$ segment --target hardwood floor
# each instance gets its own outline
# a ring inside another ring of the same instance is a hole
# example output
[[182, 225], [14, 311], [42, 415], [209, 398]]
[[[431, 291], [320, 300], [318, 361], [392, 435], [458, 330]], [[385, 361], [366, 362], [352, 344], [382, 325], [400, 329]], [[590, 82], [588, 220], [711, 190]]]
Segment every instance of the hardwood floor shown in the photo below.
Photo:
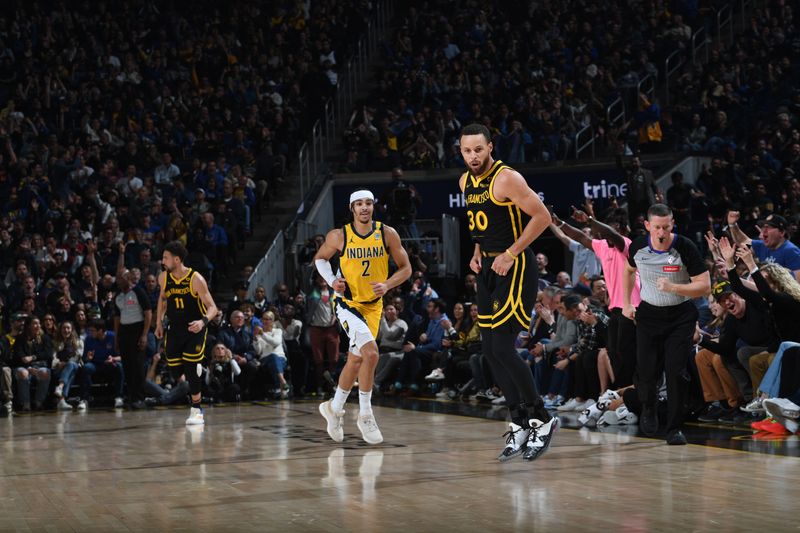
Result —
[[375, 407], [376, 415], [387, 442], [373, 447], [362, 442], [355, 424], [357, 404], [349, 404], [343, 445], [334, 444], [327, 436], [315, 402], [231, 406], [207, 410], [205, 428], [185, 428], [186, 409], [131, 412], [45, 413], [0, 420], [0, 531], [438, 531], [727, 531], [750, 530], [778, 531], [797, 528], [791, 518], [799, 496], [800, 459], [702, 446], [668, 447], [660, 440], [643, 439], [622, 433], [561, 429], [547, 454], [533, 464], [517, 460], [502, 465], [496, 461], [506, 427], [502, 422], [434, 412]]

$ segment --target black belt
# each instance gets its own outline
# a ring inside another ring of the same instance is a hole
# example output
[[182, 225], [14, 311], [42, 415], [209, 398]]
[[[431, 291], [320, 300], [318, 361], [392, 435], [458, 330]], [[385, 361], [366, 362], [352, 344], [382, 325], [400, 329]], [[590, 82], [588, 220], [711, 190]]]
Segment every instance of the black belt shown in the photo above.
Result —
[[489, 252], [481, 251], [481, 255], [484, 257], [496, 257], [504, 254], [505, 252], [506, 251], [494, 252]]

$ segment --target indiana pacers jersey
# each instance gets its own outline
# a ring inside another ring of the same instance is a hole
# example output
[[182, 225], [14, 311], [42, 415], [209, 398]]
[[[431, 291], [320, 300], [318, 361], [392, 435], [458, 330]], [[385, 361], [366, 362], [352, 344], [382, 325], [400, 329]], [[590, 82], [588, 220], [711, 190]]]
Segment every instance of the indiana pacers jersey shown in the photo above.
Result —
[[361, 304], [371, 304], [381, 300], [375, 296], [370, 283], [387, 281], [388, 275], [388, 266], [389, 254], [385, 243], [383, 223], [374, 221], [371, 230], [365, 235], [360, 235], [350, 223], [343, 227], [344, 245], [339, 260], [339, 268], [347, 283], [347, 290], [344, 296], [347, 300]]
[[501, 170], [510, 168], [497, 159], [486, 173], [476, 178], [470, 171], [466, 173], [464, 192], [467, 208], [468, 226], [472, 240], [479, 244], [482, 252], [503, 252], [515, 242], [521, 233], [529, 218], [522, 210], [510, 201], [499, 201], [493, 194], [494, 181]]
[[384, 232], [385, 228], [381, 222], [373, 222], [371, 231], [364, 235], [359, 234], [351, 223], [343, 227], [344, 244], [339, 259], [339, 269], [346, 282], [347, 287], [343, 297], [336, 296], [334, 300], [337, 317], [350, 340], [350, 353], [358, 354], [364, 343], [377, 339], [382, 311], [382, 299], [374, 294], [371, 283], [387, 281], [389, 273], [388, 261], [389, 255], [385, 242]]

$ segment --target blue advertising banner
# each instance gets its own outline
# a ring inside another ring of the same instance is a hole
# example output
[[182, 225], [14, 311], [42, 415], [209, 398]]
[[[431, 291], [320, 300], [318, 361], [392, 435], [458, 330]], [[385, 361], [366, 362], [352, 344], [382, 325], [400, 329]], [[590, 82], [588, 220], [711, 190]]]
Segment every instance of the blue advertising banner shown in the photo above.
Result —
[[[627, 189], [625, 182], [623, 170], [614, 167], [602, 169], [549, 170], [529, 172], [523, 174], [533, 190], [537, 192], [545, 204], [552, 205], [556, 213], [563, 217], [567, 216], [571, 205], [579, 206], [586, 197], [593, 198], [597, 209], [603, 209], [611, 196], [624, 197]], [[438, 219], [443, 213], [461, 217], [464, 213], [465, 201], [458, 187], [458, 176], [446, 178], [410, 179], [423, 200], [416, 217], [423, 219]], [[357, 184], [335, 184], [333, 192], [334, 212], [337, 219], [347, 214], [348, 199], [351, 192], [359, 188], [368, 188], [379, 198], [393, 186], [388, 182], [373, 183], [361, 182]]]

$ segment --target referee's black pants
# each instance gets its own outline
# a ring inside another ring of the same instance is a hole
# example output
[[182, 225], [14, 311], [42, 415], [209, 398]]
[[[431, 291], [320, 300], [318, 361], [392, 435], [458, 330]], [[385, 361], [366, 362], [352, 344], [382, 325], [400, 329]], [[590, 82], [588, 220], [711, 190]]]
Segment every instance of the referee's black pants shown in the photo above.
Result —
[[119, 326], [119, 337], [118, 341], [125, 377], [127, 390], [127, 394], [131, 402], [144, 401], [145, 397], [145, 363], [146, 359], [144, 350], [139, 348], [138, 342], [142, 334], [144, 326], [143, 322], [136, 323]]
[[666, 376], [668, 408], [667, 431], [679, 429], [682, 424], [688, 392], [688, 384], [690, 380], [688, 369], [689, 359], [692, 353], [693, 339], [698, 313], [696, 308], [690, 300], [679, 305], [659, 307], [642, 302], [636, 311], [637, 367], [638, 381], [636, 385], [641, 403], [656, 408], [658, 386], [663, 372]]

